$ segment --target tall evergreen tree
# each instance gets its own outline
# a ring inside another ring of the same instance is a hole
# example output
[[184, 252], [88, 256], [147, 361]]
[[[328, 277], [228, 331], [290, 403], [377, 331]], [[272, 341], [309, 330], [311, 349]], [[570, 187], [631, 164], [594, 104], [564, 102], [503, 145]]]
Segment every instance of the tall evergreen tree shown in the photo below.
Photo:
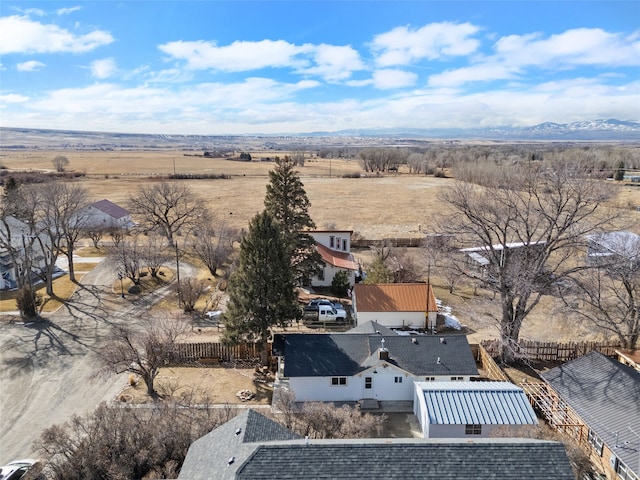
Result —
[[293, 267], [295, 280], [302, 283], [321, 271], [322, 260], [320, 255], [317, 251], [313, 237], [304, 231], [314, 229], [315, 225], [308, 212], [310, 203], [298, 174], [294, 169], [295, 163], [291, 157], [287, 156], [283, 159], [276, 158], [276, 168], [269, 172], [270, 181], [268, 185], [264, 203], [267, 210], [279, 225], [286, 242]]
[[230, 343], [245, 341], [257, 342], [262, 348], [262, 359], [266, 364], [267, 356], [267, 343], [271, 326], [281, 326], [294, 319], [298, 318], [300, 314], [292, 267], [288, 249], [283, 240], [283, 236], [278, 225], [266, 210], [255, 216], [250, 222], [248, 232], [241, 241], [238, 267], [231, 277], [229, 284], [229, 300], [226, 316], [225, 340]]

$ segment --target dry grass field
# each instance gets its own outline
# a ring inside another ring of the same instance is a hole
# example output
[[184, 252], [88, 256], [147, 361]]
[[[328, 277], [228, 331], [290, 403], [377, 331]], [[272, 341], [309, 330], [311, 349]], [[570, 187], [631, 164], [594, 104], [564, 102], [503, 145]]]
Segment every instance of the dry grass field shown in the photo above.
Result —
[[[202, 180], [175, 180], [188, 183], [193, 192], [207, 200], [210, 209], [218, 220], [239, 228], [244, 228], [252, 216], [262, 209], [269, 171], [274, 163], [259, 160], [288, 152], [251, 152], [254, 162], [243, 162], [194, 156], [193, 152], [162, 151], [48, 151], [35, 149], [19, 151], [0, 151], [0, 163], [6, 170], [52, 170], [51, 160], [58, 154], [66, 155], [70, 161], [68, 169], [88, 175], [73, 181], [85, 186], [94, 200], [107, 198], [126, 207], [129, 197], [143, 184], [160, 181], [159, 177], [173, 173], [228, 175], [228, 179]], [[410, 175], [404, 173], [358, 178], [343, 178], [344, 174], [363, 173], [355, 160], [321, 159], [306, 159], [305, 166], [298, 169], [311, 203], [310, 213], [318, 228], [350, 229], [366, 238], [401, 237], [418, 237], [431, 230], [432, 215], [444, 213], [446, 208], [441, 199], [442, 194], [456, 180]], [[437, 296], [453, 307], [456, 315], [472, 329], [472, 340], [495, 336], [498, 332], [495, 326], [499, 308], [497, 300], [491, 301], [492, 293], [480, 290], [476, 296], [470, 287], [462, 286], [449, 295], [444, 282], [434, 281]], [[556, 312], [552, 300], [541, 303], [525, 323], [522, 337], [549, 340], [595, 335], [588, 327], [570, 323]], [[640, 233], [640, 212], [634, 210], [640, 204], [640, 187], [616, 186], [619, 193], [609, 206], [608, 215], [617, 220], [619, 226]], [[367, 252], [356, 252], [363, 262], [367, 263]]]

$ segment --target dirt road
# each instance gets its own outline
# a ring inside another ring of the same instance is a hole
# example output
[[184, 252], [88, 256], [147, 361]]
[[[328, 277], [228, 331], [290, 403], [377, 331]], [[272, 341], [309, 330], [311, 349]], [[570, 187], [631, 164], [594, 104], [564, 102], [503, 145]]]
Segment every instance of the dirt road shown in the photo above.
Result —
[[[134, 321], [154, 303], [160, 300], [169, 290], [165, 287], [136, 301], [129, 298], [123, 299], [111, 291], [115, 270], [104, 262], [83, 277], [81, 286], [66, 305], [40, 322], [27, 324], [5, 322], [0, 327], [0, 415], [1, 419], [0, 444], [0, 465], [16, 459], [37, 456], [32, 444], [48, 426], [66, 421], [74, 414], [80, 415], [93, 410], [102, 400], [112, 400], [125, 384], [126, 378], [118, 378], [114, 375], [103, 377], [97, 376], [96, 350], [105, 342], [113, 325]], [[181, 265], [181, 270], [190, 275], [190, 265]]]

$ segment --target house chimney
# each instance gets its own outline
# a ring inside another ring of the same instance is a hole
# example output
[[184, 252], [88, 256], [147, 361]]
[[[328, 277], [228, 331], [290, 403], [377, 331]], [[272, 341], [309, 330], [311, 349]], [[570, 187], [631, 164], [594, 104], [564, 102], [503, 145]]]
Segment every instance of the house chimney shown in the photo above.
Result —
[[383, 337], [381, 340], [381, 346], [379, 350], [379, 359], [382, 360], [388, 360], [389, 358], [389, 353], [387, 349], [385, 347], [385, 340]]

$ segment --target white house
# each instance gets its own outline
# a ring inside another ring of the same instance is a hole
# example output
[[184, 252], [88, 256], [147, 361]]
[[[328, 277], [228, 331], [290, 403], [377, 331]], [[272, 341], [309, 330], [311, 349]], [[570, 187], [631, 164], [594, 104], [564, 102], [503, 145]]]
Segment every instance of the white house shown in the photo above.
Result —
[[352, 285], [356, 282], [356, 275], [359, 270], [359, 266], [350, 251], [351, 245], [351, 231], [335, 230], [317, 230], [305, 232], [313, 237], [316, 243], [316, 247], [323, 260], [324, 265], [321, 273], [311, 279], [311, 286], [331, 286], [335, 274], [340, 271], [345, 271], [348, 276], [349, 284]]
[[536, 415], [527, 398], [526, 394], [520, 387], [508, 382], [416, 382], [414, 386], [414, 413], [420, 423], [424, 438], [467, 438], [471, 439], [489, 437], [494, 428], [527, 425], [534, 425], [538, 423]]
[[640, 235], [626, 231], [617, 231], [587, 236], [587, 265], [592, 266], [602, 265], [612, 261], [618, 261], [621, 259], [640, 266]]
[[89, 205], [83, 215], [83, 222], [87, 228], [130, 228], [135, 225], [131, 218], [130, 212], [116, 204], [106, 199], [102, 199]]
[[432, 287], [424, 283], [404, 284], [359, 284], [354, 285], [352, 300], [353, 310], [357, 326], [370, 321], [374, 321], [388, 328], [430, 329], [435, 327], [438, 309]]
[[466, 381], [478, 375], [477, 367], [465, 335], [421, 335], [411, 336], [352, 333], [328, 334], [281, 334], [274, 336], [273, 355], [278, 358], [276, 384], [293, 392], [297, 401], [343, 401], [354, 402], [366, 399], [381, 401], [414, 401], [414, 382], [433, 381], [437, 382]]
[[[0, 223], [0, 290], [17, 288], [18, 284], [17, 280], [22, 268], [28, 268], [33, 272], [41, 272], [45, 267], [45, 256], [41, 244], [47, 245], [49, 241], [48, 237], [43, 234], [36, 236], [27, 224], [11, 216], [6, 216]], [[23, 259], [28, 261], [23, 264]]]

